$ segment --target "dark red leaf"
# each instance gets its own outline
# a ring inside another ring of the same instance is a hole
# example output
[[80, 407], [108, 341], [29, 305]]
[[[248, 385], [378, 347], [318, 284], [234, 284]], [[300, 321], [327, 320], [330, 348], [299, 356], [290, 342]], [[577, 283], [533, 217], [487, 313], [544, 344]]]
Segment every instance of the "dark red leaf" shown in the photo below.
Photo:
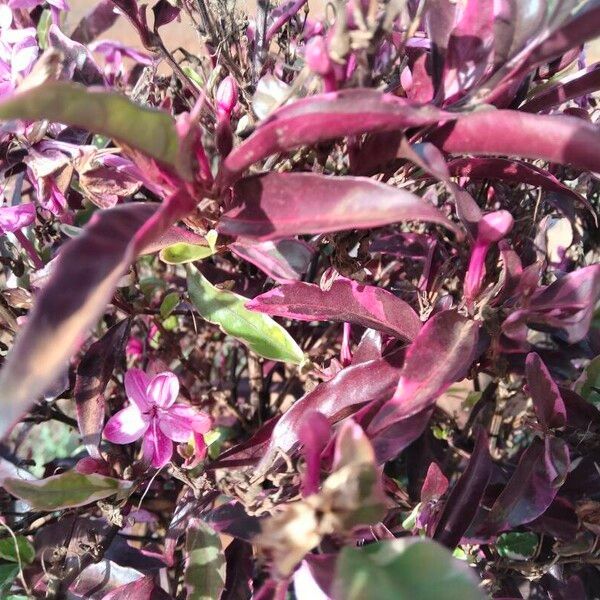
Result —
[[347, 322], [378, 330], [390, 335], [411, 341], [418, 333], [421, 327], [421, 322], [415, 312], [408, 304], [382, 288], [362, 284], [346, 278], [337, 278], [329, 290], [323, 291], [318, 285], [300, 282], [281, 286], [254, 298], [246, 304], [247, 308], [275, 316], [308, 321], [318, 321], [329, 320], [339, 322]]
[[412, 220], [438, 223], [451, 230], [458, 236], [462, 235], [458, 227], [449, 221], [438, 209], [412, 193], [365, 178], [355, 177], [334, 177], [309, 173], [274, 173], [248, 177], [239, 181], [234, 188], [234, 207], [223, 215], [217, 227], [219, 231], [228, 235], [253, 237], [261, 240], [277, 239], [302, 234], [311, 234], [340, 231], [350, 229], [366, 229], [407, 220]]

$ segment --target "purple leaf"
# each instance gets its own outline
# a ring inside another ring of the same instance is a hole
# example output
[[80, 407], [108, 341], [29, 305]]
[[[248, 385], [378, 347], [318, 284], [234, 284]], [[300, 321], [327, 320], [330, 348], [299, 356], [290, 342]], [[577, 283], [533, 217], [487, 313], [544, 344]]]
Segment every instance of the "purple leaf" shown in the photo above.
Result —
[[596, 407], [574, 391], [567, 388], [561, 387], [559, 390], [565, 406], [567, 425], [576, 429], [580, 429], [584, 431], [598, 431], [600, 428], [600, 412]]
[[301, 487], [302, 495], [306, 497], [317, 492], [320, 484], [320, 458], [322, 453], [329, 441], [331, 433], [331, 428], [328, 419], [321, 413], [317, 411], [308, 411], [299, 426], [298, 431], [299, 442], [303, 445], [301, 450], [307, 467], [303, 477]]
[[489, 110], [474, 111], [439, 129], [429, 140], [446, 152], [450, 153], [483, 155], [496, 154], [520, 157], [535, 160], [539, 159], [560, 164], [570, 164], [578, 168], [593, 171], [600, 171], [600, 150], [596, 151], [599, 132], [598, 127], [575, 117], [540, 115], [508, 110]]
[[295, 102], [276, 111], [265, 120], [251, 137], [231, 152], [222, 166], [218, 179], [222, 188], [231, 185], [248, 167], [272, 154], [288, 151], [302, 145], [311, 145], [321, 141], [375, 131], [393, 131], [426, 125], [454, 117], [431, 106], [416, 106], [403, 99], [371, 89], [350, 89], [342, 91], [313, 96]]
[[125, 344], [128, 338], [131, 325], [131, 319], [125, 319], [108, 330], [101, 339], [93, 343], [80, 361], [77, 371], [73, 395], [76, 402], [78, 426], [81, 436], [90, 456], [100, 458], [98, 447], [100, 443], [105, 414], [105, 404], [103, 394], [118, 360], [124, 351]]
[[438, 223], [451, 230], [460, 238], [462, 232], [437, 209], [412, 193], [365, 178], [355, 177], [333, 177], [309, 173], [274, 173], [248, 177], [239, 181], [234, 188], [234, 207], [223, 215], [217, 227], [220, 232], [230, 235], [246, 236], [263, 240], [275, 239], [302, 234], [310, 234], [340, 231], [350, 229], [366, 229], [407, 220], [413, 220]]
[[480, 323], [462, 316], [453, 310], [446, 310], [436, 314], [426, 322], [407, 351], [399, 382], [393, 397], [383, 405], [369, 427], [369, 431], [374, 437], [376, 432], [387, 427], [392, 423], [405, 419], [428, 408], [442, 392], [446, 390], [452, 383], [462, 380], [467, 374], [477, 353]]
[[70, 37], [73, 41], [83, 44], [88, 44], [94, 40], [100, 35], [106, 31], [115, 23], [119, 16], [113, 3], [109, 0], [101, 0], [87, 13], [84, 16], [77, 25]]
[[281, 286], [258, 296], [246, 303], [247, 308], [275, 316], [306, 321], [325, 321], [348, 322], [381, 331], [389, 335], [407, 340], [413, 340], [421, 328], [421, 322], [415, 312], [408, 304], [382, 288], [363, 284], [349, 279], [341, 277], [335, 280], [328, 291], [323, 291], [318, 285], [300, 282]]
[[558, 388], [545, 365], [537, 353], [531, 352], [526, 359], [526, 368], [525, 372], [527, 381], [527, 385], [532, 398], [535, 412], [540, 423], [545, 429], [563, 427], [566, 422], [566, 408]]
[[175, 20], [180, 15], [180, 9], [176, 7], [167, 0], [160, 0], [153, 6], [152, 10], [154, 15], [154, 28], [155, 32], [159, 28]]
[[427, 408], [406, 418], [398, 420], [391, 419], [382, 427], [373, 432], [368, 426], [371, 420], [371, 414], [367, 414], [365, 420], [361, 419], [364, 413], [375, 413], [379, 405], [373, 405], [372, 411], [368, 405], [357, 414], [356, 419], [366, 430], [372, 441], [372, 445], [375, 452], [377, 463], [382, 464], [397, 457], [400, 453], [422, 435], [431, 418], [433, 407]]
[[564, 276], [548, 286], [540, 288], [532, 295], [525, 307], [510, 314], [503, 324], [503, 332], [510, 337], [518, 335], [519, 329], [523, 323], [534, 329], [559, 333], [568, 343], [572, 344], [581, 340], [587, 335], [593, 315], [594, 307], [600, 296], [600, 263], [579, 269]]
[[137, 31], [141, 41], [145, 48], [152, 51], [156, 51], [160, 46], [158, 36], [149, 29], [147, 23], [146, 12], [147, 4], [138, 5], [136, 0], [112, 0], [113, 4], [120, 9]]
[[425, 502], [439, 499], [447, 491], [449, 483], [447, 479], [436, 462], [431, 462], [421, 489], [421, 493], [420, 498], [421, 502]]
[[494, 0], [468, 0], [463, 10], [460, 20], [451, 32], [448, 42], [444, 65], [444, 94], [446, 100], [451, 99], [462, 91], [470, 89], [480, 81], [483, 76], [487, 74], [492, 62], [494, 34]]
[[360, 405], [383, 400], [391, 396], [397, 384], [400, 371], [398, 363], [399, 357], [397, 353], [389, 357], [369, 361], [348, 367], [339, 372], [334, 378], [321, 384], [298, 400], [278, 421], [273, 430], [268, 444], [262, 454], [261, 462], [258, 468], [268, 466], [275, 456], [278, 448], [288, 453], [296, 447], [299, 441], [299, 428], [306, 414], [310, 411], [318, 411], [328, 418], [332, 424], [353, 413]]
[[473, 520], [475, 516], [491, 475], [492, 464], [488, 449], [488, 439], [484, 430], [480, 429], [477, 435], [475, 446], [465, 470], [453, 488], [448, 497], [443, 511], [437, 524], [433, 538], [448, 547], [453, 548], [457, 546]]
[[103, 85], [105, 81], [100, 69], [90, 51], [83, 45], [68, 38], [56, 25], [52, 24], [48, 31], [48, 42], [49, 46], [59, 51], [63, 57], [61, 64], [62, 68], [61, 78], [91, 86]]
[[284, 239], [276, 241], [257, 242], [251, 241], [238, 241], [228, 246], [233, 253], [256, 266], [270, 277], [279, 283], [287, 283], [291, 281], [298, 281], [307, 270], [313, 255], [314, 251], [308, 244], [300, 240], [292, 239]]
[[51, 277], [38, 296], [25, 326], [20, 333], [0, 373], [0, 410], [2, 415], [1, 438], [15, 422], [55, 379], [87, 332], [94, 324], [110, 299], [120, 279], [143, 248], [170, 227], [172, 223], [192, 210], [197, 203], [183, 191], [170, 196], [162, 205], [146, 203], [129, 204], [97, 212], [81, 235], [67, 243], [62, 249]]
[[[550, 61], [564, 54], [572, 48], [577, 47], [596, 37], [600, 23], [600, 6], [594, 1], [579, 3], [578, 9], [571, 14], [567, 13], [568, 17], [546, 37], [546, 39], [533, 50], [527, 59], [528, 68]], [[569, 3], [566, 8], [572, 7], [577, 3]]]
[[236, 537], [227, 547], [224, 552], [226, 563], [226, 571], [225, 586], [221, 596], [220, 600], [248, 600], [252, 597], [253, 581], [253, 549], [251, 544]]
[[141, 254], [149, 254], [157, 252], [169, 246], [179, 243], [185, 243], [193, 245], [202, 245], [208, 248], [208, 243], [205, 237], [178, 226], [171, 226], [160, 235], [156, 236], [151, 242], [143, 248]]
[[595, 216], [595, 211], [587, 199], [564, 184], [548, 171], [534, 165], [520, 161], [496, 157], [480, 158], [462, 158], [454, 160], [447, 164], [452, 177], [468, 177], [474, 179], [499, 179], [518, 184], [525, 184], [542, 188], [548, 191], [560, 194], [582, 204]]
[[563, 440], [548, 435], [544, 440], [536, 438], [524, 452], [512, 476], [494, 503], [482, 527], [485, 534], [492, 535], [530, 522], [542, 515], [551, 504], [567, 475], [570, 463], [568, 447]]

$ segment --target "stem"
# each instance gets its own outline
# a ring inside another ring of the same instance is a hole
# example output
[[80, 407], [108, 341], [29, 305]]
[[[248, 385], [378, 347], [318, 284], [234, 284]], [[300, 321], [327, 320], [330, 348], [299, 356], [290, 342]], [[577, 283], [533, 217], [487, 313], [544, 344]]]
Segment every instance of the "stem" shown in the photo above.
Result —
[[266, 33], [267, 22], [270, 6], [269, 0], [258, 0], [256, 12], [256, 44], [254, 56], [254, 81], [256, 82], [260, 76], [260, 75], [266, 54], [266, 44], [267, 40]]
[[266, 33], [266, 41], [269, 42], [276, 33], [305, 5], [307, 4], [308, 0], [296, 0], [292, 6], [286, 11], [281, 14], [271, 26]]
[[25, 235], [22, 230], [19, 229], [13, 232], [15, 236], [33, 263], [36, 269], [42, 269], [44, 266], [44, 264], [32, 243]]

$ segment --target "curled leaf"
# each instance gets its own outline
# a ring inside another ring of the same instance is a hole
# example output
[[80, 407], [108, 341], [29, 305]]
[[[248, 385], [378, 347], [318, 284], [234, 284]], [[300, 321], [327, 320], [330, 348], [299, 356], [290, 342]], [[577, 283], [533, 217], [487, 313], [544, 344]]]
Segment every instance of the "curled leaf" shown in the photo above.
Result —
[[229, 291], [219, 289], [213, 285], [196, 269], [190, 266], [188, 270], [188, 290], [192, 302], [202, 317], [214, 324], [219, 325], [224, 332], [241, 341], [259, 355], [272, 360], [301, 364], [304, 360], [303, 352], [286, 330], [272, 319], [266, 315], [248, 310], [245, 306], [248, 299]]

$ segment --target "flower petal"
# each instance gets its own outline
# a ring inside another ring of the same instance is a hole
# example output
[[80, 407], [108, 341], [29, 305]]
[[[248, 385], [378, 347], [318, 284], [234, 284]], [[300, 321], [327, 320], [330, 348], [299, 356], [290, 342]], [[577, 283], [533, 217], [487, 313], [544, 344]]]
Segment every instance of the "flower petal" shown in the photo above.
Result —
[[126, 444], [131, 443], [139, 439], [146, 431], [149, 425], [149, 419], [142, 413], [136, 405], [133, 404], [118, 412], [109, 419], [103, 431], [104, 438], [111, 442], [118, 444]]
[[175, 401], [179, 393], [179, 382], [177, 377], [174, 373], [168, 372], [163, 372], [154, 376], [150, 382], [147, 389], [147, 397], [150, 402], [162, 408], [169, 408]]
[[143, 439], [142, 450], [144, 457], [151, 462], [152, 466], [157, 469], [162, 467], [170, 461], [173, 451], [173, 442], [159, 429], [157, 419], [153, 419]]
[[177, 403], [172, 406], [166, 411], [159, 415], [159, 425], [162, 431], [171, 439], [177, 442], [187, 442], [193, 432], [203, 434], [210, 430], [212, 423], [211, 417], [185, 404]]
[[192, 469], [196, 467], [201, 461], [205, 459], [207, 452], [207, 446], [204, 439], [202, 435], [198, 433], [194, 433], [193, 438], [193, 443], [194, 451], [193, 455], [186, 458], [183, 465], [183, 468]]
[[135, 403], [141, 412], [147, 412], [150, 408], [150, 404], [147, 398], [147, 389], [150, 383], [150, 379], [146, 373], [140, 369], [132, 368], [126, 372], [124, 380], [125, 390], [128, 398]]

